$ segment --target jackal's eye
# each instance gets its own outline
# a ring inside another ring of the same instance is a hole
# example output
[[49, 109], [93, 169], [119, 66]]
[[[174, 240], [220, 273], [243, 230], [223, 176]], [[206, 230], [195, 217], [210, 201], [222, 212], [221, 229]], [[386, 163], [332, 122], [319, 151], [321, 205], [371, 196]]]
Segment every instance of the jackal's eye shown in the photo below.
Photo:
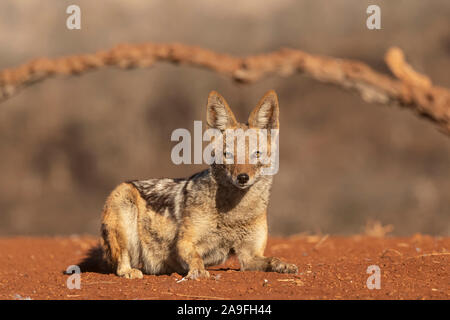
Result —
[[256, 151], [252, 154], [253, 158], [259, 158], [261, 156], [261, 152], [257, 150], [258, 151]]
[[226, 159], [231, 159], [233, 158], [233, 154], [231, 152], [225, 151], [223, 154]]

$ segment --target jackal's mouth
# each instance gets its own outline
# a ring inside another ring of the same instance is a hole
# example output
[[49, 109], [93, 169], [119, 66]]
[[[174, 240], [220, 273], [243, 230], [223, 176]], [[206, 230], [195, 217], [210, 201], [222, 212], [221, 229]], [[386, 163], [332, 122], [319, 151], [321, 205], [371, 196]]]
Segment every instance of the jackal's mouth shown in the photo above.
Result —
[[232, 181], [235, 186], [240, 189], [246, 189], [252, 186], [254, 184], [250, 181], [249, 181], [245, 183], [241, 183], [238, 181], [233, 179]]

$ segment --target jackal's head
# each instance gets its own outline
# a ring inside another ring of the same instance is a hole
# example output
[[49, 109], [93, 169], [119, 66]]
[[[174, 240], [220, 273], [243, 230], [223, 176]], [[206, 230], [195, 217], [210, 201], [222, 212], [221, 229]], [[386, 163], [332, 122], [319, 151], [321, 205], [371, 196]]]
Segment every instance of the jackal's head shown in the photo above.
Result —
[[207, 106], [207, 124], [215, 133], [213, 140], [215, 145], [212, 154], [214, 155], [213, 170], [240, 189], [247, 189], [264, 176], [276, 174], [278, 167], [278, 146], [279, 112], [278, 100], [275, 92], [272, 90], [267, 92], [250, 114], [247, 123], [239, 123], [224, 98], [218, 93], [213, 91], [209, 94]]

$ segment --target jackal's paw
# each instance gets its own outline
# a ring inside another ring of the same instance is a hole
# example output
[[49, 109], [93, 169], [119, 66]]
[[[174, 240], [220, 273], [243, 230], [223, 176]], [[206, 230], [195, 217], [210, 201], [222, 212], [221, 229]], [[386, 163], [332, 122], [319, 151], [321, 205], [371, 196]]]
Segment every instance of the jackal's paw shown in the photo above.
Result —
[[124, 278], [131, 279], [139, 279], [143, 278], [143, 274], [140, 270], [136, 269], [132, 268], [134, 269], [131, 269], [118, 273], [118, 275]]
[[272, 269], [274, 272], [283, 273], [298, 273], [298, 267], [294, 264], [284, 262], [277, 258], [273, 258], [272, 262], [271, 260], [271, 265]]
[[204, 269], [191, 269], [186, 277], [187, 279], [194, 280], [202, 278], [209, 278], [210, 276], [208, 271]]

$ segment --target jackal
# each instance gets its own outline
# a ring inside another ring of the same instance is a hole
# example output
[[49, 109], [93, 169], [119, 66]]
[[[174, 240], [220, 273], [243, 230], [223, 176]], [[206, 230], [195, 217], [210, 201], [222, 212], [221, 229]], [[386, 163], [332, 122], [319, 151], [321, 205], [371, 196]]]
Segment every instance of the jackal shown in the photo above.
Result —
[[[264, 256], [268, 232], [266, 213], [273, 176], [261, 174], [262, 170], [269, 165], [258, 162], [250, 164], [249, 157], [258, 157], [259, 151], [250, 150], [246, 143], [245, 163], [238, 163], [235, 152], [225, 151], [223, 163], [213, 162], [209, 168], [188, 178], [178, 179], [155, 179], [131, 181], [123, 183], [116, 187], [108, 197], [102, 213], [102, 246], [105, 258], [118, 276], [129, 278], [142, 278], [143, 274], [168, 274], [175, 272], [187, 275], [187, 279], [206, 278], [209, 274], [205, 267], [222, 263], [232, 254], [236, 255], [243, 270], [273, 271], [283, 273], [297, 273], [297, 266], [284, 262], [277, 258]], [[251, 113], [246, 124], [238, 123], [228, 104], [222, 96], [213, 90], [209, 95], [207, 105], [207, 123], [210, 128], [218, 129], [225, 136], [228, 129], [257, 130], [265, 129], [279, 131], [279, 110], [277, 94], [273, 91], [267, 92]], [[268, 154], [276, 151], [268, 138]]]

